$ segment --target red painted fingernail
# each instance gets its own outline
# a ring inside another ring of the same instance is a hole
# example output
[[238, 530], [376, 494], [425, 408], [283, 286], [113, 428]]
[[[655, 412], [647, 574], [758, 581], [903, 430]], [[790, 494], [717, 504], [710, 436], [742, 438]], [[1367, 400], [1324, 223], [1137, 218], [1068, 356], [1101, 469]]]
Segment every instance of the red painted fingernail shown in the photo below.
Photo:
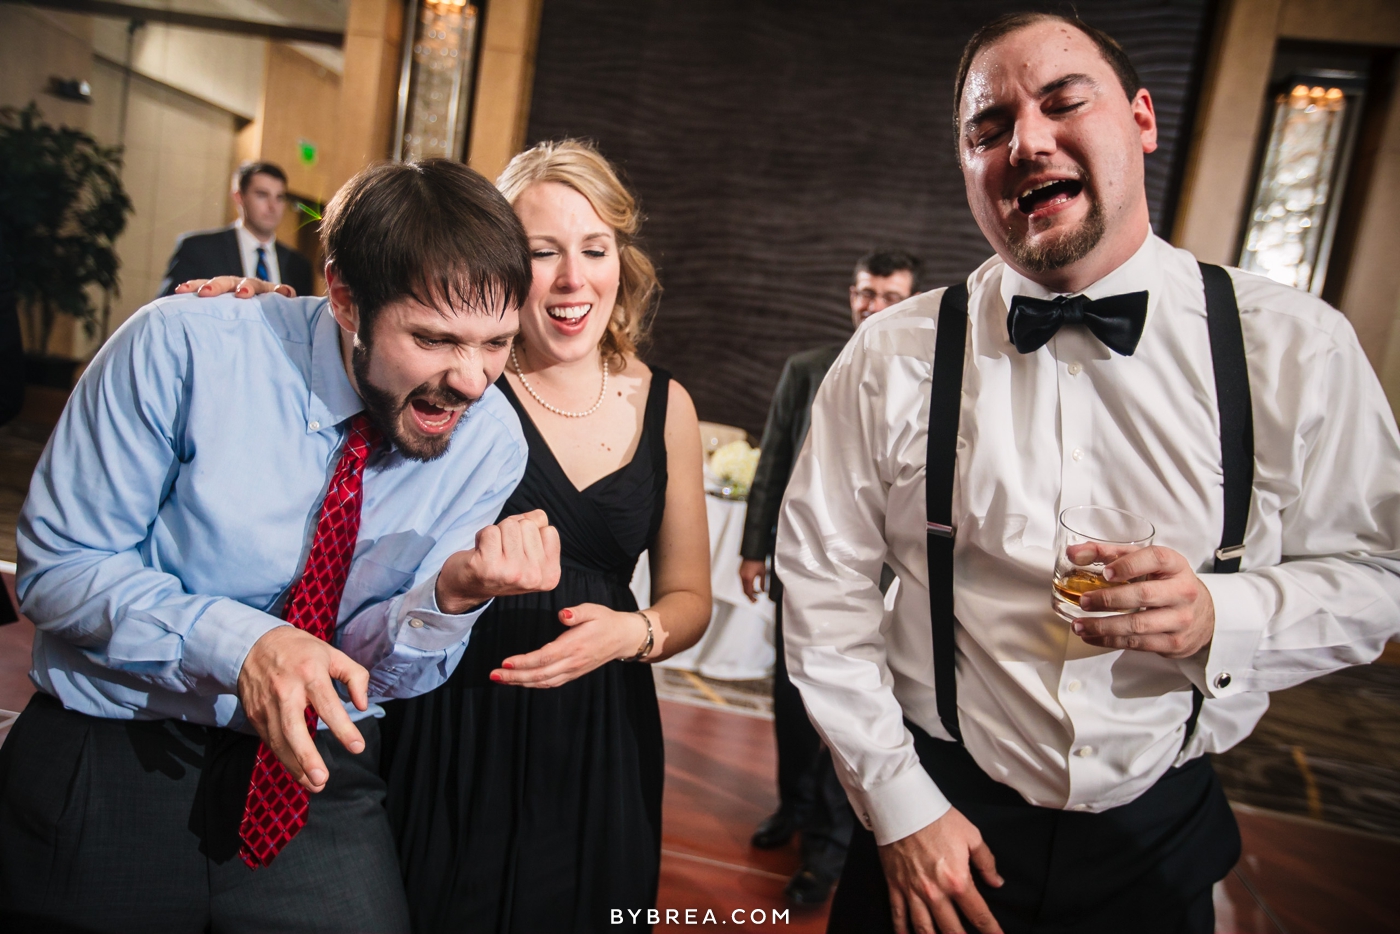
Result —
[[503, 680], [503, 676], [497, 672], [492, 672], [490, 675], [490, 679], [495, 682], [499, 682]]
[[567, 609], [560, 612], [563, 619], [572, 619], [573, 615], [572, 611]]
[[502, 662], [502, 667], [509, 670], [514, 668], [514, 664], [508, 661]]

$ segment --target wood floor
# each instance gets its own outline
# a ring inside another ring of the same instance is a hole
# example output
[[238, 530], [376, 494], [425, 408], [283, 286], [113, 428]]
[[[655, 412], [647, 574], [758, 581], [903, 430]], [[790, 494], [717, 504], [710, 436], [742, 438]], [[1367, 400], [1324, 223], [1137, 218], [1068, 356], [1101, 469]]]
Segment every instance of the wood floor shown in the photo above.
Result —
[[[764, 918], [765, 923], [749, 923], [744, 929], [777, 927], [794, 932], [819, 932], [825, 929], [825, 911], [800, 911], [785, 904], [781, 891], [799, 863], [795, 843], [776, 851], [761, 851], [748, 846], [754, 827], [777, 806], [772, 721], [706, 707], [662, 701], [662, 713], [666, 742], [666, 783], [664, 803], [662, 871], [658, 904], [663, 922], [657, 930], [684, 929], [685, 909], [694, 909], [698, 921], [711, 909], [717, 922]], [[677, 910], [678, 924], [665, 925], [667, 909]], [[775, 911], [784, 913], [776, 926], [772, 919]]]

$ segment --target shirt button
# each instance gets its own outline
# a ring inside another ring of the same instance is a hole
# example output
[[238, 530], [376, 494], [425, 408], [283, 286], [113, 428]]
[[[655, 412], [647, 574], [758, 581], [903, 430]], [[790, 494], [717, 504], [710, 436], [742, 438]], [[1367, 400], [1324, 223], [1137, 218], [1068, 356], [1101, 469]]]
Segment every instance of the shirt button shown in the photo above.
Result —
[[318, 431], [321, 426], [319, 421], [313, 420], [308, 423], [308, 429], [312, 431]]
[[1225, 689], [1232, 683], [1232, 676], [1227, 672], [1222, 672], [1215, 677], [1213, 684], [1216, 689]]
[[1075, 461], [1079, 461], [1084, 457], [1084, 453], [1081, 448], [1077, 448], [1072, 451], [1071, 457]]
[[411, 628], [419, 629], [423, 628], [424, 624], [423, 620], [416, 618], [409, 618], [408, 623]]
[[1075, 751], [1076, 755], [1082, 758], [1086, 758], [1094, 755], [1094, 747], [1086, 745]]
[[1076, 693], [1082, 689], [1082, 683], [1078, 680], [1071, 680], [1066, 685], [1066, 690], [1071, 693]]
[[1081, 364], [1077, 362], [1069, 364], [1068, 371], [1071, 376], [1077, 376], [1081, 372], [1083, 368]]

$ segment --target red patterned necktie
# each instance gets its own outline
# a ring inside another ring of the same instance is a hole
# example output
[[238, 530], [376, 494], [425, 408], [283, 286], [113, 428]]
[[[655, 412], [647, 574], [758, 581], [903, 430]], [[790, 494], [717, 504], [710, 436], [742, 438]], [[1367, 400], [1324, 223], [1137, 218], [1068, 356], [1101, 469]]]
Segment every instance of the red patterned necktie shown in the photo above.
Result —
[[[377, 431], [362, 412], [351, 420], [347, 437], [320, 513], [304, 572], [288, 594], [283, 617], [294, 626], [328, 642], [332, 635], [359, 528], [363, 467], [379, 438]], [[305, 824], [309, 808], [309, 793], [295, 781], [266, 743], [260, 743], [247, 795], [240, 831], [241, 843], [240, 856], [251, 869], [267, 866]], [[308, 728], [315, 736], [317, 719], [313, 706], [304, 711]]]

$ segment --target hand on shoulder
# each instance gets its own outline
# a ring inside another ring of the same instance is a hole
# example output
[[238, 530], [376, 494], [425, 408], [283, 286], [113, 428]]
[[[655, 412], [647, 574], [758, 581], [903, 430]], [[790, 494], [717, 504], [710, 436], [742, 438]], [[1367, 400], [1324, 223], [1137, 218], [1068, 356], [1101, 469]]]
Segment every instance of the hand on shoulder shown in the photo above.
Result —
[[231, 293], [238, 298], [251, 298], [257, 295], [272, 292], [291, 298], [298, 297], [294, 288], [287, 284], [276, 285], [268, 281], [247, 277], [241, 277], [229, 275], [206, 279], [187, 280], [176, 287], [173, 294], [180, 295], [193, 293], [202, 299]]

